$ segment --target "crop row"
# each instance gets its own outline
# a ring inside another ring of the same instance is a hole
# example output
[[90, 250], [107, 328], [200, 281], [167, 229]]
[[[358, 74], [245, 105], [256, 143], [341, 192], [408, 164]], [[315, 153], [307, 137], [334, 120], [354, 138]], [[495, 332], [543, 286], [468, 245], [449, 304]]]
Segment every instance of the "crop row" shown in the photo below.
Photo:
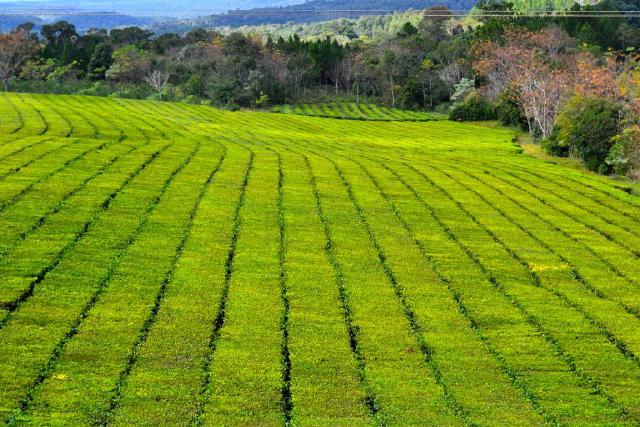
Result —
[[[604, 180], [574, 171], [559, 172], [550, 165], [519, 155], [508, 131], [437, 121], [427, 123], [335, 121], [292, 115], [223, 112], [200, 106], [80, 97], [5, 94], [0, 99], [0, 379], [0, 416], [3, 421], [32, 424], [171, 424], [350, 425], [431, 423], [452, 425], [491, 424], [633, 424], [640, 421], [640, 361], [638, 229], [633, 225], [640, 216], [639, 202]], [[351, 108], [341, 104], [322, 111]]]
[[435, 113], [421, 112], [384, 107], [373, 104], [365, 103], [359, 103], [341, 102], [339, 103], [328, 103], [285, 105], [273, 107], [271, 111], [279, 113], [338, 119], [360, 120], [371, 121], [425, 121], [440, 120], [445, 119], [443, 115]]

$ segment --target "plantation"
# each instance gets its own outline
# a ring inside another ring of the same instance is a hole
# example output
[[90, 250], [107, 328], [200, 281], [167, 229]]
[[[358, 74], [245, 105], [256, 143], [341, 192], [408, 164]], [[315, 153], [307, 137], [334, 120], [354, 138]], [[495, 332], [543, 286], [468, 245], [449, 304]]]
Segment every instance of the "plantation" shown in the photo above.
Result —
[[438, 113], [413, 111], [384, 107], [367, 103], [335, 102], [333, 103], [299, 104], [295, 105], [280, 105], [272, 107], [271, 111], [279, 113], [292, 114], [326, 118], [358, 120], [381, 121], [422, 121], [441, 120], [446, 119], [446, 116]]
[[[217, 425], [449, 425], [638, 424], [640, 420], [640, 201], [618, 182], [523, 155], [508, 130], [444, 121], [419, 122], [340, 120], [289, 114], [220, 111], [206, 106], [76, 96], [2, 94], [0, 102], [0, 419], [10, 424]], [[358, 109], [353, 115], [374, 118], [397, 113], [384, 110], [370, 115]]]

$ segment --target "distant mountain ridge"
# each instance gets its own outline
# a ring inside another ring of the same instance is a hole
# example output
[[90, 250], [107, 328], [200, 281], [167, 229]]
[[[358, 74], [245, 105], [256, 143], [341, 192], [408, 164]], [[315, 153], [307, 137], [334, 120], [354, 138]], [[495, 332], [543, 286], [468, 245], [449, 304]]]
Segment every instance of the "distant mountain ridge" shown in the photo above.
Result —
[[44, 25], [63, 20], [70, 22], [76, 26], [77, 31], [83, 32], [91, 28], [111, 28], [127, 26], [151, 26], [156, 20], [151, 18], [137, 17], [123, 14], [112, 11], [96, 10], [86, 14], [85, 11], [72, 8], [65, 8], [54, 11], [50, 9], [44, 10], [37, 8], [30, 9], [24, 8], [23, 9], [17, 8], [13, 5], [0, 2], [0, 31], [4, 32], [12, 30], [17, 26], [26, 22], [34, 23], [36, 32]]
[[236, 10], [223, 14], [206, 16], [177, 21], [178, 27], [191, 28], [201, 27], [205, 28], [250, 26], [274, 24], [322, 22], [342, 18], [356, 19], [363, 16], [374, 15], [382, 15], [411, 10], [420, 10], [434, 6], [445, 6], [453, 10], [471, 10], [475, 4], [477, 0], [311, 0], [304, 3], [281, 7], [258, 8], [247, 10]]
[[22, 10], [26, 13], [35, 10], [79, 10], [88, 12], [109, 10], [120, 14], [141, 17], [162, 17], [166, 18], [185, 17], [191, 17], [221, 13], [231, 10], [286, 6], [304, 2], [304, 0], [171, 0], [78, 0], [66, 0], [6, 1], [0, 0], [0, 14], [5, 10], [18, 11]]
[[150, 26], [159, 19], [165, 22], [171, 21], [177, 18], [184, 18], [223, 13], [228, 10], [247, 9], [272, 6], [284, 6], [302, 2], [305, 0], [177, 0], [173, 1], [161, 0], [138, 0], [134, 2], [129, 0], [68, 0], [6, 1], [0, 0], [0, 31], [8, 31], [25, 22], [35, 23], [37, 31], [42, 25], [61, 20], [65, 20], [74, 24], [80, 32], [84, 31], [90, 28], [104, 28], [108, 29], [126, 26]]

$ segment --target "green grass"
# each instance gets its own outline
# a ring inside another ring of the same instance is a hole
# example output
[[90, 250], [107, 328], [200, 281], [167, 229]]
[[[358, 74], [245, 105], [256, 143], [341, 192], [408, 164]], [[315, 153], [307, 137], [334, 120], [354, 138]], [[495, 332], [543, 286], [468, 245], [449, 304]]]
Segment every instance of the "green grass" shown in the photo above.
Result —
[[377, 121], [410, 121], [417, 122], [424, 121], [443, 120], [447, 117], [442, 114], [430, 112], [423, 112], [404, 110], [393, 108], [383, 107], [373, 104], [363, 103], [343, 102], [337, 103], [332, 103], [305, 104], [289, 105], [281, 105], [272, 107], [271, 111], [276, 113], [291, 114], [326, 118], [356, 120]]
[[[438, 120], [431, 116], [354, 104], [307, 105], [285, 114], [222, 111], [203, 106], [72, 96], [1, 94], [0, 111], [0, 423], [19, 425], [467, 425], [638, 425], [640, 413], [640, 200], [628, 191], [634, 186], [587, 173], [570, 162], [553, 163], [533, 149], [514, 144], [512, 130]], [[311, 115], [357, 118], [353, 120], [333, 120]]]

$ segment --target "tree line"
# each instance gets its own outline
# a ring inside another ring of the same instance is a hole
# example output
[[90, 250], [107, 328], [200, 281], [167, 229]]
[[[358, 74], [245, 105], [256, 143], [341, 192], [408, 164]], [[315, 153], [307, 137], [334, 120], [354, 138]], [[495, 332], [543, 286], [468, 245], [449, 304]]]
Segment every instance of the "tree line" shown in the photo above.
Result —
[[[149, 97], [198, 102], [205, 101], [221, 107], [256, 107], [259, 100], [268, 100], [270, 104], [307, 100], [324, 93], [355, 98], [374, 98], [380, 102], [408, 108], [431, 108], [448, 99], [451, 83], [438, 78], [438, 66], [463, 53], [467, 43], [455, 35], [464, 32], [461, 26], [452, 29], [449, 12], [443, 8], [435, 8], [443, 17], [425, 17], [417, 26], [407, 22], [398, 33], [373, 41], [359, 39], [356, 34], [348, 43], [341, 43], [330, 37], [303, 41], [297, 34], [284, 38], [263, 37], [233, 33], [225, 36], [216, 31], [194, 30], [183, 35], [168, 33], [155, 38], [148, 30], [136, 27], [110, 30], [93, 29], [80, 36], [72, 24], [62, 21], [43, 26], [39, 34], [32, 32], [33, 24], [24, 24], [3, 36], [3, 51], [14, 50], [15, 60], [8, 64], [3, 83], [8, 86], [11, 80], [14, 90], [26, 89], [54, 92], [110, 93], [133, 97]], [[146, 84], [152, 74], [166, 78], [152, 80], [163, 84]]]

